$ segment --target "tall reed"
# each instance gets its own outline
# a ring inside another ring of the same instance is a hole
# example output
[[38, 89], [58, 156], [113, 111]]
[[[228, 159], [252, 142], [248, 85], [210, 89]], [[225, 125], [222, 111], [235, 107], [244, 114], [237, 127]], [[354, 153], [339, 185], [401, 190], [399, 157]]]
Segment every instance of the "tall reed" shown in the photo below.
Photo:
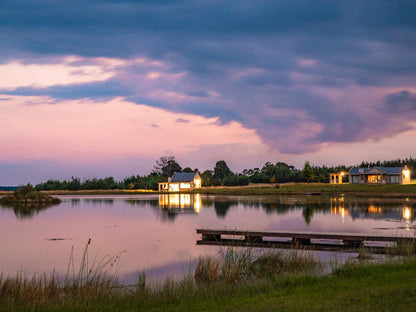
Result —
[[62, 281], [54, 271], [49, 275], [45, 274], [41, 275], [35, 275], [31, 278], [25, 277], [23, 273], [18, 274], [14, 277], [8, 277], [0, 276], [0, 306], [5, 304], [12, 307], [16, 304], [33, 306], [45, 304], [47, 302], [51, 304], [57, 301], [74, 301], [86, 303], [93, 298], [110, 296], [116, 293], [115, 289], [119, 286], [116, 275], [110, 274], [113, 271], [117, 272], [119, 259], [121, 252], [113, 256], [107, 255], [98, 261], [96, 256], [92, 262], [89, 261], [88, 250], [91, 241], [90, 238], [84, 249], [79, 268], [75, 270], [73, 250], [72, 247], [70, 258], [66, 275]]
[[313, 257], [312, 253], [304, 251], [293, 250], [287, 251], [254, 251], [250, 248], [229, 247], [225, 251], [221, 251], [217, 257], [199, 257], [195, 270], [194, 277], [197, 282], [228, 281], [232, 282], [245, 280], [249, 280], [255, 278], [273, 278], [292, 275], [307, 274], [315, 274], [320, 272], [323, 268], [322, 263]]
[[116, 273], [121, 252], [113, 256], [107, 255], [100, 260], [94, 259], [89, 259], [89, 248], [91, 240], [85, 246], [78, 269], [74, 263], [74, 252], [72, 248], [66, 274], [61, 281], [55, 273], [27, 278], [22, 274], [12, 277], [0, 276], [0, 311], [36, 310], [40, 311], [53, 310], [64, 307], [71, 307], [71, 309], [86, 310], [91, 306], [95, 306], [99, 310], [103, 307], [113, 307], [119, 309], [119, 304], [123, 304], [127, 309], [130, 305], [139, 306], [156, 306], [162, 302], [167, 305], [173, 305], [186, 298], [192, 301], [204, 300], [208, 297], [216, 298], [225, 292], [230, 294], [237, 290], [244, 292], [238, 286], [245, 284], [249, 292], [267, 289], [279, 278], [301, 274], [314, 274], [321, 266], [320, 262], [314, 259], [311, 254], [303, 253], [297, 251], [285, 252], [266, 252], [248, 248], [231, 247], [221, 251], [216, 257], [199, 257], [194, 273], [190, 272], [183, 280], [167, 279], [159, 283], [149, 283], [144, 272], [139, 274], [134, 285], [121, 285], [118, 281]]

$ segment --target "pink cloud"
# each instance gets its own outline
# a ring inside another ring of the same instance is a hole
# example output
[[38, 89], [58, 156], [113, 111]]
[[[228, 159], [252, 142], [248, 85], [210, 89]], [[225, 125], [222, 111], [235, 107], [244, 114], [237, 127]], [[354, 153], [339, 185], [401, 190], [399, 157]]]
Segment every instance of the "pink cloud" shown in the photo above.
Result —
[[314, 59], [306, 58], [301, 58], [297, 60], [297, 64], [302, 67], [309, 67], [313, 66], [318, 63], [318, 61]]
[[[240, 123], [233, 121], [226, 124], [221, 124], [218, 118], [207, 118], [195, 115], [174, 113], [162, 109], [131, 103], [121, 99], [116, 99], [106, 102], [97, 102], [90, 100], [64, 101], [57, 102], [47, 97], [34, 97], [9, 96], [1, 98], [0, 115], [1, 132], [3, 138], [0, 142], [1, 157], [2, 161], [33, 159], [43, 159], [87, 162], [130, 157], [158, 157], [168, 152], [174, 152], [177, 156], [193, 150], [204, 144], [261, 144], [261, 140], [255, 130], [245, 128]], [[177, 119], [186, 119], [188, 123], [178, 123]]]
[[57, 85], [82, 84], [83, 83], [104, 81], [114, 76], [113, 68], [118, 65], [122, 65], [123, 61], [114, 59], [95, 58], [84, 58], [72, 56], [68, 56], [59, 60], [59, 63], [38, 63], [34, 62], [29, 64], [18, 60], [12, 61], [8, 63], [0, 65], [0, 89], [13, 90], [20, 87], [25, 87], [42, 88]]

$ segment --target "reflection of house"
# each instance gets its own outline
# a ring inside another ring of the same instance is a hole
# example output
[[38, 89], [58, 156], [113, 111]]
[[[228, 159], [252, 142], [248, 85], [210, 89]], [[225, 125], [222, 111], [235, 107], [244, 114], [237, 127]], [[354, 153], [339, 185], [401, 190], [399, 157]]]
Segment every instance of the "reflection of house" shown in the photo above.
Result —
[[360, 184], [410, 184], [410, 172], [406, 165], [405, 167], [382, 167], [360, 168], [356, 167], [351, 169], [349, 173], [349, 183]]
[[159, 194], [159, 208], [169, 209], [171, 211], [179, 213], [194, 212], [199, 213], [201, 206], [201, 199], [200, 194]]
[[344, 220], [344, 216], [350, 215], [353, 220], [357, 218], [363, 219], [367, 219], [367, 218], [384, 220], [389, 219], [389, 220], [412, 221], [415, 219], [414, 211], [411, 207], [408, 202], [399, 201], [395, 202], [377, 201], [368, 200], [358, 201], [355, 199], [346, 201], [344, 197], [334, 197], [330, 199], [330, 208], [331, 214], [341, 215]]
[[201, 180], [200, 176], [198, 172], [181, 172], [179, 173], [175, 172], [172, 178], [168, 178], [168, 182], [158, 183], [159, 191], [177, 192], [182, 191], [187, 191], [199, 188], [201, 188]]

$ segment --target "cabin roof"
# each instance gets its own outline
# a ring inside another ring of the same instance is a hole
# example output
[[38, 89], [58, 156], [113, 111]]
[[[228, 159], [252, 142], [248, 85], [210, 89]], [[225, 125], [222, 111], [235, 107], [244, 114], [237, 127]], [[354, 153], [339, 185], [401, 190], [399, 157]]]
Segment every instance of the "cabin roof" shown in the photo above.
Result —
[[172, 178], [171, 182], [192, 182], [194, 179], [197, 173], [195, 172], [175, 172]]

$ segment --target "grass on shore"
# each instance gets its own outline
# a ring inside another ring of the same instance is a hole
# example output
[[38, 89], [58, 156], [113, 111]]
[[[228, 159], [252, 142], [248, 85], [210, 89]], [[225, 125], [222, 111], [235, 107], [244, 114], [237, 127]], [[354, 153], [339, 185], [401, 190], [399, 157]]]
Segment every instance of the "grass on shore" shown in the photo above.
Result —
[[[384, 185], [371, 185], [349, 184], [347, 183], [338, 185], [334, 185], [326, 183], [288, 183], [286, 184], [280, 184], [280, 188], [276, 188], [274, 184], [257, 186], [254, 184], [249, 186], [221, 187], [205, 187], [191, 191], [194, 193], [220, 195], [258, 195], [262, 196], [267, 195], [281, 195], [314, 194], [330, 195], [339, 194], [364, 195], [397, 196], [416, 196], [416, 183], [405, 185], [394, 184]], [[81, 191], [49, 191], [45, 193], [57, 195], [93, 195], [108, 194], [112, 195], [121, 194], [158, 194], [161, 192], [150, 190], [83, 190]]]
[[[288, 183], [280, 184], [280, 188], [276, 188], [274, 184], [260, 184], [258, 187], [255, 183], [249, 186], [237, 186], [229, 187], [225, 186], [209, 187], [205, 187], [192, 191], [192, 193], [219, 195], [257, 195], [261, 196], [270, 195], [291, 195], [318, 194], [327, 195], [344, 194], [369, 196], [373, 195], [386, 196], [396, 196], [400, 197], [407, 196], [416, 196], [416, 184], [414, 180], [412, 184], [402, 185], [397, 184], [379, 185], [373, 185], [351, 184], [347, 183], [336, 185], [325, 183]], [[42, 191], [42, 193], [53, 195], [123, 195], [146, 194], [160, 194], [160, 192], [148, 189], [140, 189], [134, 190], [124, 189], [122, 190], [117, 189], [113, 190], [82, 190], [74, 191], [66, 190]], [[9, 191], [0, 191], [0, 195], [7, 195], [13, 193]]]
[[116, 279], [107, 274], [106, 268], [115, 264], [116, 257], [107, 257], [97, 264], [88, 264], [88, 243], [78, 271], [73, 271], [73, 259], [69, 262], [67, 275], [63, 281], [59, 280], [55, 274], [39, 276], [28, 279], [20, 275], [13, 278], [0, 277], [0, 311], [243, 311], [412, 311], [416, 310], [416, 301], [414, 297], [416, 290], [416, 260], [409, 259], [405, 262], [376, 265], [365, 262], [358, 264], [349, 263], [335, 270], [332, 275], [318, 276], [322, 265], [308, 253], [300, 251], [256, 253], [247, 249], [229, 248], [216, 257], [203, 257], [199, 259], [195, 272], [180, 280], [167, 279], [163, 282], [155, 284], [147, 283], [145, 273], [138, 275], [136, 285], [124, 286], [119, 284]]
[[254, 185], [250, 187], [225, 187], [205, 188], [193, 191], [203, 194], [239, 195], [292, 195], [303, 194], [330, 195], [339, 194], [362, 195], [367, 195], [394, 196], [416, 196], [416, 184], [400, 185], [396, 184], [384, 185], [374, 185], [346, 184], [333, 185], [326, 183], [290, 183], [286, 184], [280, 184], [280, 188], [277, 188], [271, 185], [270, 187], [257, 187]]

